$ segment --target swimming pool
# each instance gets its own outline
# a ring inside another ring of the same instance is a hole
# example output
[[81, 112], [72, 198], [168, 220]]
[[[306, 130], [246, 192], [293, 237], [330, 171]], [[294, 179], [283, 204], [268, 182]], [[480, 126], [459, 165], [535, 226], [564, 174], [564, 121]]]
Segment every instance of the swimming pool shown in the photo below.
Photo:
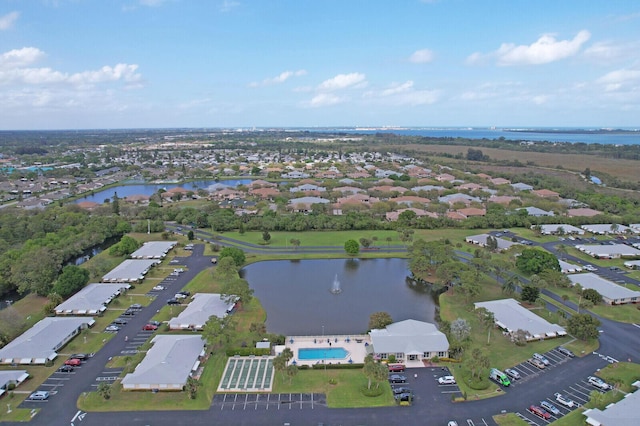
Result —
[[298, 351], [298, 360], [331, 360], [346, 359], [349, 354], [347, 350], [341, 347], [325, 347], [321, 348], [300, 348]]

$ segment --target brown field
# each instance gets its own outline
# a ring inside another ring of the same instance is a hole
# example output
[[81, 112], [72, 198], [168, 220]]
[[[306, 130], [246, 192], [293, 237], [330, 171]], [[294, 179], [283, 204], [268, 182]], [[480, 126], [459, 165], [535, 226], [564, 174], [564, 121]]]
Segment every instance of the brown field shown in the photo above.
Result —
[[[582, 172], [587, 166], [591, 169], [592, 173], [603, 172], [618, 178], [634, 182], [640, 180], [640, 161], [602, 157], [592, 155], [531, 152], [512, 151], [492, 148], [479, 147], [483, 153], [496, 160], [517, 160], [523, 163], [530, 161], [539, 166], [555, 168], [559, 166], [565, 169]], [[465, 156], [469, 146], [445, 145], [426, 145], [415, 144], [409, 145], [388, 146], [391, 149], [409, 149], [426, 153], [449, 154], [453, 155], [461, 153]]]

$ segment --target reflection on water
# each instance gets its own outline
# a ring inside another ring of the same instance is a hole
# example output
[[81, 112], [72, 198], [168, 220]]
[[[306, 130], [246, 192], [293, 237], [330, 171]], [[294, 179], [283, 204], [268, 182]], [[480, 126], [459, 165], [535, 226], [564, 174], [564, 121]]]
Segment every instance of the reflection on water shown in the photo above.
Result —
[[[408, 285], [406, 279], [409, 274], [406, 259], [333, 259], [328, 260], [274, 261], [257, 263], [245, 267], [242, 272], [267, 312], [267, 330], [274, 333], [294, 335], [322, 334], [323, 327], [326, 334], [352, 334], [366, 332], [370, 314], [380, 311], [388, 312], [395, 321], [410, 319], [433, 322], [436, 307], [428, 285], [420, 284]], [[332, 295], [331, 290], [336, 274], [339, 278], [341, 293]]]

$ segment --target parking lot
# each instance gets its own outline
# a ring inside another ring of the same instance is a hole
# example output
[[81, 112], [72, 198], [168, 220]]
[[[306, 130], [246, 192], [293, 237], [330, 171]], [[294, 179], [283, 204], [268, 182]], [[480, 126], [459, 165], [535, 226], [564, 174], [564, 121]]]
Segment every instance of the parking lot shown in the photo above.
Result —
[[510, 368], [520, 373], [521, 379], [515, 380], [512, 379], [509, 388], [516, 388], [541, 375], [551, 373], [556, 368], [567, 362], [570, 362], [571, 358], [561, 353], [556, 349], [555, 349], [543, 354], [550, 363], [543, 370], [526, 361]]
[[326, 407], [326, 396], [323, 394], [296, 393], [276, 394], [267, 393], [263, 394], [215, 394], [212, 403], [212, 407], [219, 407], [220, 410], [294, 410], [313, 409], [319, 407]]

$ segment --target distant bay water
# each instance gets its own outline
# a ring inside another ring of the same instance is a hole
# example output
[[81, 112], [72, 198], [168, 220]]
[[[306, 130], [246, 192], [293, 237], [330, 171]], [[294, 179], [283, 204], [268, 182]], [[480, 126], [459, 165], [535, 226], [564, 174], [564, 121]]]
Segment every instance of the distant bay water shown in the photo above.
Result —
[[609, 130], [601, 129], [511, 129], [477, 128], [347, 128], [306, 128], [302, 130], [317, 132], [338, 132], [350, 134], [395, 134], [401, 136], [415, 136], [441, 138], [485, 139], [492, 140], [501, 138], [514, 141], [552, 142], [598, 144], [617, 145], [635, 145], [640, 144], [640, 130], [636, 129]]

